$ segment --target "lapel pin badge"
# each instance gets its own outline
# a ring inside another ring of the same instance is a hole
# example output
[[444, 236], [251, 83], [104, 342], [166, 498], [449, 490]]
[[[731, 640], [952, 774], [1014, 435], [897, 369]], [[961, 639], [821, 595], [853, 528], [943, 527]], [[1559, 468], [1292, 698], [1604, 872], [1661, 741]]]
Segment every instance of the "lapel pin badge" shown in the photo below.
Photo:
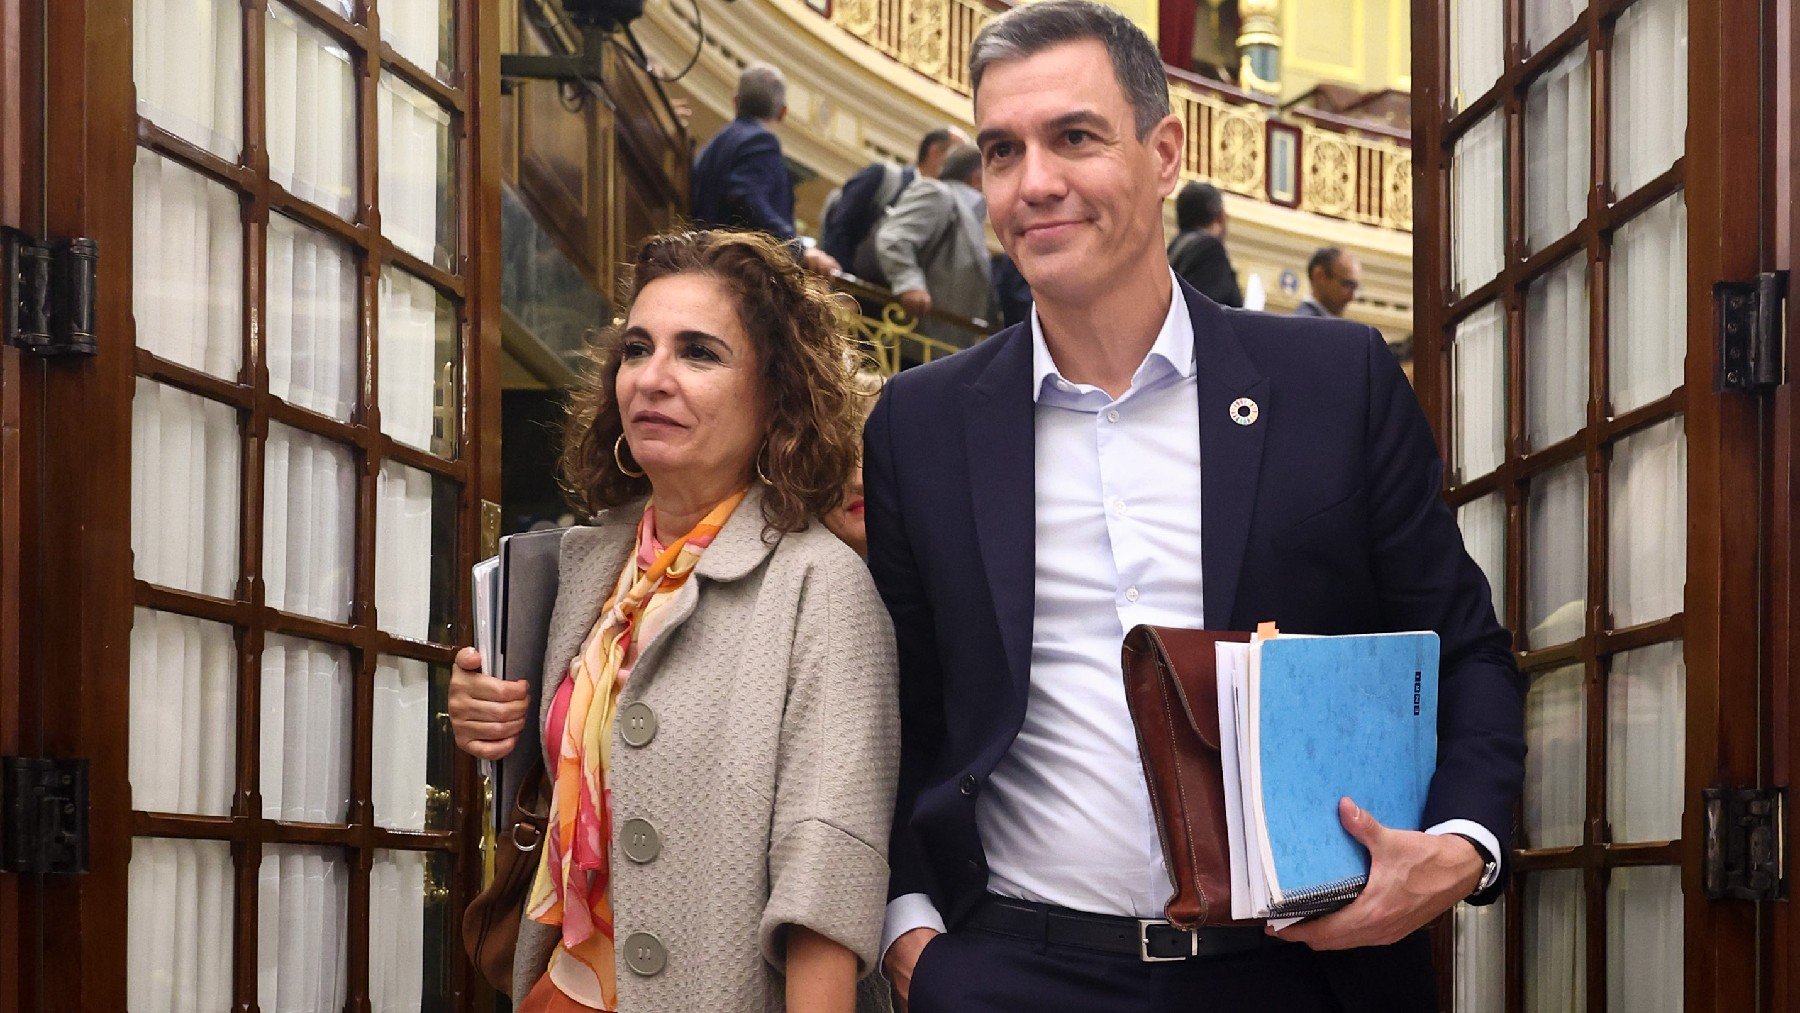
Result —
[[1259, 408], [1256, 402], [1248, 398], [1239, 398], [1231, 403], [1228, 410], [1232, 421], [1241, 426], [1248, 426], [1254, 423], [1259, 415]]

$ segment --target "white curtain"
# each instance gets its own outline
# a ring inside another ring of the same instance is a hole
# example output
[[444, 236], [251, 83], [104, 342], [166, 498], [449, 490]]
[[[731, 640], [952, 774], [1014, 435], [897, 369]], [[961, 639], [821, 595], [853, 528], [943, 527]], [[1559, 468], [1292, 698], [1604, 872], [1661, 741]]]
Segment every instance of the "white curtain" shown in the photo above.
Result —
[[1526, 238], [1529, 249], [1534, 253], [1564, 235], [1585, 218], [1590, 182], [1591, 99], [1590, 64], [1586, 46], [1580, 46], [1533, 83], [1528, 92], [1525, 105], [1526, 188], [1525, 200]]
[[1450, 11], [1452, 109], [1464, 109], [1487, 91], [1501, 76], [1504, 63], [1505, 38], [1502, 3], [1498, 0], [1452, 0]]
[[423, 980], [427, 972], [425, 956], [425, 893], [431, 858], [424, 852], [377, 851], [370, 872], [370, 912], [369, 995], [373, 1013], [419, 1013], [423, 1008]]
[[356, 395], [358, 353], [356, 317], [359, 309], [356, 262], [343, 245], [280, 214], [271, 215], [267, 236], [267, 299], [266, 330], [270, 393], [292, 403], [349, 422]]
[[1628, 867], [1611, 870], [1607, 893], [1607, 958], [1608, 1008], [1633, 1013], [1679, 1013], [1683, 1008], [1683, 904], [1680, 869], [1674, 866]]
[[1608, 679], [1608, 815], [1613, 840], [1621, 842], [1672, 840], [1680, 838], [1684, 790], [1686, 700], [1683, 643], [1676, 641], [1625, 652], [1613, 658]]
[[1530, 448], [1541, 449], [1575, 434], [1585, 425], [1589, 388], [1589, 290], [1585, 255], [1576, 254], [1529, 284], [1525, 301], [1526, 435]]
[[226, 188], [147, 149], [138, 148], [134, 170], [133, 238], [133, 313], [137, 345], [164, 358], [236, 382], [243, 357], [243, 230], [239, 199]]
[[383, 758], [372, 770], [372, 798], [375, 824], [394, 830], [424, 830], [427, 818], [426, 793], [429, 787], [427, 767], [432, 719], [430, 707], [431, 674], [426, 661], [383, 656], [378, 658], [375, 676], [373, 722], [373, 743], [376, 754]]
[[1668, 169], [1684, 152], [1688, 117], [1688, 41], [1686, 0], [1638, 0], [1619, 17], [1614, 31], [1611, 54], [1611, 171], [1615, 197], [1623, 198]]
[[261, 715], [260, 768], [264, 818], [297, 822], [342, 823], [346, 820], [350, 789], [353, 683], [353, 671], [347, 649], [271, 634], [266, 641], [261, 666]]
[[1524, 7], [1525, 35], [1529, 52], [1537, 52], [1549, 44], [1563, 31], [1573, 24], [1579, 14], [1587, 5], [1585, 0], [1525, 0]]
[[426, 262], [448, 268], [454, 237], [439, 216], [441, 199], [451, 184], [449, 114], [423, 93], [386, 73], [380, 77], [377, 98], [378, 103], [380, 204], [382, 230], [398, 247]]
[[265, 109], [271, 179], [291, 193], [349, 220], [355, 216], [357, 195], [356, 90], [349, 56], [331, 38], [302, 20], [278, 2], [269, 6], [265, 39]]
[[1492, 904], [1479, 907], [1460, 902], [1453, 910], [1454, 956], [1454, 984], [1453, 1013], [1504, 1013], [1506, 1004], [1505, 897]]
[[1526, 846], [1533, 848], [1561, 847], [1581, 844], [1585, 813], [1586, 713], [1582, 666], [1574, 665], [1533, 676], [1526, 698], [1525, 717], [1527, 747], [1523, 815]]
[[1584, 632], [1586, 597], [1587, 527], [1586, 512], [1588, 482], [1584, 461], [1579, 459], [1532, 478], [1527, 495], [1527, 579], [1525, 609], [1528, 647], [1538, 649], [1573, 640]]
[[232, 1004], [233, 906], [233, 864], [228, 843], [217, 841], [137, 837], [132, 839], [126, 908], [127, 983], [132, 1013], [185, 1013], [228, 1010]]
[[1497, 276], [1503, 268], [1505, 231], [1504, 116], [1496, 111], [1475, 124], [1454, 146], [1452, 165], [1452, 280], [1455, 293], [1465, 296]]
[[375, 602], [378, 621], [382, 629], [396, 635], [422, 641], [429, 639], [429, 619], [431, 600], [433, 478], [429, 473], [390, 461], [384, 463], [377, 479]]
[[454, 54], [446, 46], [447, 39], [445, 30], [452, 15], [449, 0], [408, 0], [400, 5], [391, 3], [381, 8], [381, 35], [401, 56], [421, 69], [440, 78], [448, 79]]
[[352, 594], [356, 468], [350, 448], [279, 423], [271, 423], [265, 459], [264, 532], [264, 581], [266, 602], [272, 607], [338, 622], [347, 622]]
[[1501, 621], [1505, 621], [1507, 512], [1503, 493], [1494, 492], [1458, 507], [1456, 515], [1466, 550], [1483, 571], [1489, 582], [1495, 614]]
[[1471, 481], [1496, 469], [1505, 460], [1506, 388], [1505, 316], [1501, 304], [1495, 301], [1482, 307], [1457, 324], [1452, 345], [1453, 371], [1453, 462], [1459, 482]]
[[135, 382], [133, 402], [131, 516], [135, 576], [151, 583], [223, 598], [233, 598], [238, 575], [241, 443], [236, 412], [229, 406], [139, 377]]
[[262, 1013], [309, 1013], [342, 1009], [346, 1002], [345, 945], [348, 925], [347, 892], [350, 870], [336, 849], [286, 845], [265, 845], [259, 876], [258, 1001]]
[[237, 654], [232, 628], [227, 625], [138, 607], [134, 610], [130, 644], [130, 692], [129, 773], [134, 808], [145, 811], [223, 816], [229, 812], [235, 779]]
[[1687, 343], [1687, 217], [1684, 193], [1677, 193], [1627, 223], [1613, 236], [1610, 275], [1610, 321], [1609, 340], [1610, 399], [1614, 413], [1624, 413], [1666, 395], [1682, 383]]
[[382, 431], [404, 444], [448, 456], [454, 407], [441, 404], [453, 385], [454, 355], [454, 322], [448, 301], [423, 280], [391, 267], [383, 271], [380, 287], [378, 342], [379, 405]]
[[171, 133], [235, 163], [241, 150], [243, 77], [242, 68], [242, 17], [240, 0], [133, 0], [133, 73], [139, 114]]
[[[1527, 1013], [1580, 1013], [1585, 1007], [1585, 898], [1580, 870], [1557, 870], [1529, 874], [1525, 881], [1523, 929], [1525, 986], [1524, 1006]], [[1613, 1006], [1622, 1010], [1634, 1010], [1628, 1006]]]
[[1683, 420], [1677, 417], [1620, 439], [1612, 449], [1609, 502], [1609, 576], [1610, 605], [1614, 627], [1626, 627], [1663, 618], [1682, 610], [1686, 571], [1687, 509], [1687, 445]]

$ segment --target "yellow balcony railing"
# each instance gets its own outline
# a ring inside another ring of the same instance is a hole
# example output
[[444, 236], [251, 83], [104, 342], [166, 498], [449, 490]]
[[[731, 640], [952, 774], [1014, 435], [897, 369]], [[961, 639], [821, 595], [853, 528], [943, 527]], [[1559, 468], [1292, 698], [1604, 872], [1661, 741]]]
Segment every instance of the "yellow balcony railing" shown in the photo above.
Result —
[[[891, 377], [906, 367], [923, 364], [956, 352], [963, 346], [917, 331], [919, 320], [907, 313], [888, 290], [868, 283], [852, 275], [839, 273], [832, 278], [833, 287], [841, 293], [841, 317], [853, 340], [861, 346], [876, 370], [884, 377]], [[971, 344], [991, 334], [998, 327], [992, 322], [971, 319], [935, 309], [927, 315], [932, 319], [966, 333]]]

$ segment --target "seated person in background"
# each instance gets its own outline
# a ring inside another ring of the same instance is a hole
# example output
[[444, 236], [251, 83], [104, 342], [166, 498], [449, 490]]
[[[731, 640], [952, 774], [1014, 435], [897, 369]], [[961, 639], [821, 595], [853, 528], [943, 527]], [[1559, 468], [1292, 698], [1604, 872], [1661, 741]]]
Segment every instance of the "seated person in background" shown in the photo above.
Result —
[[1178, 234], [1168, 247], [1169, 262], [1177, 276], [1220, 305], [1242, 309], [1244, 299], [1225, 246], [1227, 224], [1221, 192], [1210, 183], [1188, 182], [1176, 198]]
[[[974, 146], [962, 146], [946, 156], [939, 179], [917, 179], [877, 227], [876, 252], [898, 302], [912, 315], [922, 317], [934, 308], [992, 324], [999, 319], [999, 308], [991, 277], [984, 230], [986, 207], [981, 191], [981, 153]], [[974, 337], [966, 329], [944, 320], [921, 319], [918, 331], [962, 346]]]
[[1295, 311], [1295, 315], [1340, 318], [1360, 287], [1361, 273], [1359, 261], [1352, 255], [1334, 246], [1318, 249], [1309, 260], [1307, 272], [1312, 295], [1300, 303]]

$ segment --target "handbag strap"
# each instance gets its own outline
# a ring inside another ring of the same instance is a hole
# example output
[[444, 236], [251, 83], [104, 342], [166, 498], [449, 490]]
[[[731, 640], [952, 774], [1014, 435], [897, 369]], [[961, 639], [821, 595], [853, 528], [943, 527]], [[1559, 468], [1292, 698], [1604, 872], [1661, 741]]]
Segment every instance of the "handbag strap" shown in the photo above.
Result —
[[[529, 769], [517, 787], [507, 836], [516, 850], [528, 854], [537, 851], [541, 845], [549, 817], [548, 808], [541, 796], [544, 783], [545, 768], [541, 757], [534, 757]], [[529, 832], [530, 840], [521, 841], [521, 829]]]

